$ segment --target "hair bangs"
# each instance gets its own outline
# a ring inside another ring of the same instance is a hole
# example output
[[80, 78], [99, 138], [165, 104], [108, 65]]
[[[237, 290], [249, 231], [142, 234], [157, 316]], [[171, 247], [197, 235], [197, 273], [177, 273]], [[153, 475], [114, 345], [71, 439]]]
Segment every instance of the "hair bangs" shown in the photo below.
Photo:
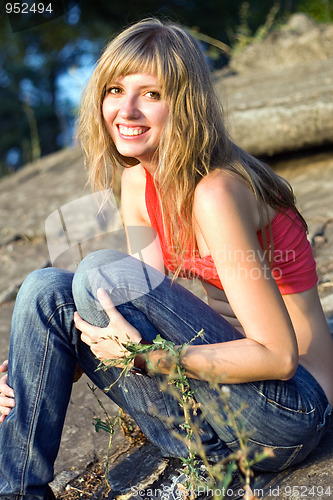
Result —
[[165, 91], [165, 81], [163, 67], [164, 58], [160, 50], [160, 44], [150, 43], [142, 37], [138, 38], [137, 40], [129, 39], [124, 43], [115, 48], [105, 60], [104, 69], [100, 76], [103, 83], [103, 92], [109, 83], [120, 77], [137, 73], [145, 73], [155, 75], [162, 86], [162, 91]]

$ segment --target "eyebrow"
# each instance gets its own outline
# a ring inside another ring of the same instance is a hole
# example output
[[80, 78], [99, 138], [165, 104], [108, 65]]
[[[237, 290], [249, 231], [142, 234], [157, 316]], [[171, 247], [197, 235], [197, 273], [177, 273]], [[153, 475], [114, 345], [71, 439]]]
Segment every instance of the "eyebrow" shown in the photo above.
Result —
[[[152, 83], [138, 84], [138, 89], [150, 87], [148, 88], [156, 88], [161, 90], [162, 89], [162, 85], [158, 82], [154, 82], [156, 83]], [[121, 82], [117, 81], [119, 79], [117, 78], [106, 84], [106, 87], [114, 85], [123, 85]]]

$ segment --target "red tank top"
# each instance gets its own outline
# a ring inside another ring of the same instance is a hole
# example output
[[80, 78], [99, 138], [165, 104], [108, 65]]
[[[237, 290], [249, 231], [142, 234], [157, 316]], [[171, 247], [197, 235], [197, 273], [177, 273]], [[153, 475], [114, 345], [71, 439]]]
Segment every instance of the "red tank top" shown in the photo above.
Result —
[[[289, 294], [301, 292], [311, 288], [317, 284], [318, 279], [316, 271], [316, 265], [313, 255], [311, 246], [301, 221], [292, 209], [277, 212], [271, 223], [274, 245], [274, 257], [271, 270], [281, 294]], [[152, 226], [157, 232], [160, 242], [164, 263], [168, 270], [174, 273], [177, 267], [176, 263], [168, 246], [163, 227], [160, 204], [152, 176], [146, 170], [146, 179], [145, 200], [148, 213]], [[198, 250], [196, 250], [194, 260], [190, 258], [190, 250], [185, 253], [185, 259], [179, 276], [185, 278], [197, 278], [223, 290], [222, 284], [219, 277], [213, 260], [211, 256], [200, 257]], [[262, 233], [260, 229], [257, 233], [258, 241], [263, 249], [263, 243]], [[267, 226], [266, 231], [267, 240], [269, 243], [269, 229]]]

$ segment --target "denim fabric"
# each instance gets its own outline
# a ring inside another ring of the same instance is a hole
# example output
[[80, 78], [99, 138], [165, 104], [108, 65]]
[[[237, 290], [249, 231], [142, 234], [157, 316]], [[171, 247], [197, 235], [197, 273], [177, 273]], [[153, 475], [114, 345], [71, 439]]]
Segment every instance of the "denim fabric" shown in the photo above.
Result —
[[[204, 337], [195, 339], [194, 344], [222, 342], [242, 338], [241, 334], [210, 307], [183, 287], [136, 259], [110, 249], [91, 254], [82, 261], [75, 274], [55, 268], [42, 269], [29, 275], [22, 286], [18, 295], [13, 317], [9, 361], [9, 384], [15, 389], [16, 405], [0, 428], [0, 498], [43, 500], [47, 483], [53, 479], [53, 466], [58, 450], [66, 411], [70, 396], [76, 360], [95, 384], [102, 389], [109, 387], [119, 376], [119, 369], [96, 370], [99, 362], [83, 342], [73, 322], [73, 314], [76, 309], [85, 320], [99, 326], [106, 326], [109, 320], [95, 297], [98, 287], [105, 288], [124, 317], [139, 330], [143, 338], [152, 341], [158, 334], [178, 344], [190, 341], [203, 327]], [[301, 460], [314, 449], [329, 425], [331, 409], [323, 390], [307, 370], [300, 365], [295, 375], [290, 381], [268, 381], [228, 385], [228, 407], [235, 412], [244, 407], [241, 414], [242, 426], [249, 435], [252, 455], [266, 446], [274, 450], [274, 457], [267, 458], [256, 466], [262, 470], [280, 470]], [[161, 448], [166, 456], [186, 456], [186, 446], [178, 438], [181, 409], [173, 397], [160, 389], [160, 383], [166, 377], [159, 375], [146, 377], [130, 374], [127, 378], [116, 383], [107, 391], [107, 395], [134, 418], [142, 430], [153, 443]], [[237, 434], [227, 421], [226, 407], [221, 393], [204, 381], [189, 379], [202, 410], [194, 418], [201, 427], [201, 437], [208, 455], [214, 460], [225, 457], [239, 446]]]

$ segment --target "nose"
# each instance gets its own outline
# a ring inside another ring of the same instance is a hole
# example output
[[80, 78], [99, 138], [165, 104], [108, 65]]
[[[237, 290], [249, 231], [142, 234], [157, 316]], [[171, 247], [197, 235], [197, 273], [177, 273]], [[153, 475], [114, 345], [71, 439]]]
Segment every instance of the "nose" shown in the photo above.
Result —
[[140, 113], [135, 96], [124, 96], [121, 103], [121, 107], [119, 111], [119, 114], [122, 118], [127, 119], [135, 119], [139, 117]]

